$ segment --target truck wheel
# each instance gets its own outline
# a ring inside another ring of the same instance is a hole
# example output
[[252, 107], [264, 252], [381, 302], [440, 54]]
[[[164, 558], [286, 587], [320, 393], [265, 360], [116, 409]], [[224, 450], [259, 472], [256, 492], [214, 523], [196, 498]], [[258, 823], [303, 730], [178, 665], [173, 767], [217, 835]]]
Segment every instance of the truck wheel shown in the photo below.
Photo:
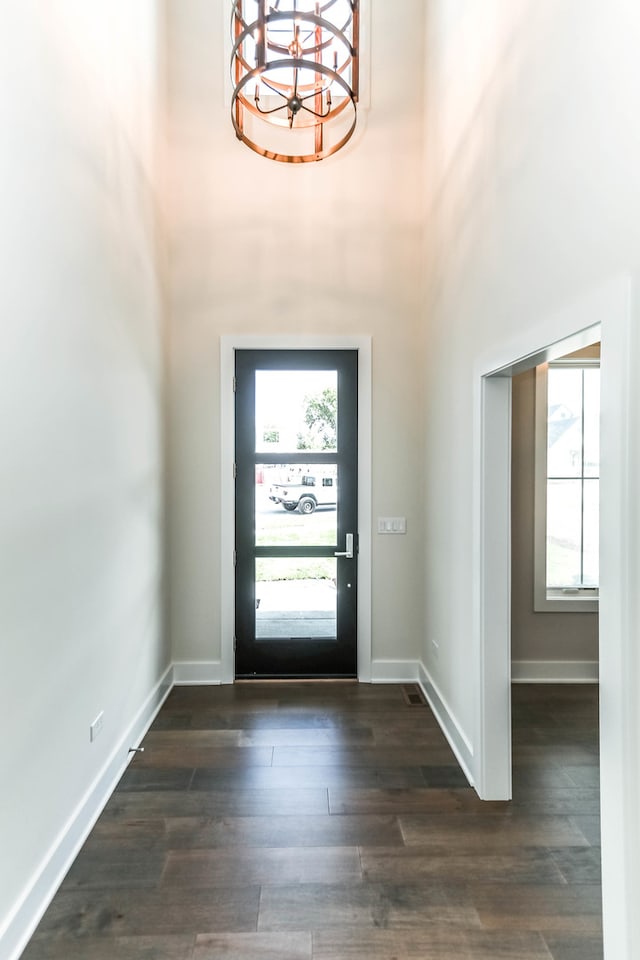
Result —
[[296, 503], [284, 503], [282, 504], [284, 508], [284, 509], [290, 512], [294, 511], [296, 509], [297, 505]]
[[315, 500], [310, 497], [304, 497], [299, 500], [298, 507], [300, 513], [308, 515], [314, 512], [316, 505]]

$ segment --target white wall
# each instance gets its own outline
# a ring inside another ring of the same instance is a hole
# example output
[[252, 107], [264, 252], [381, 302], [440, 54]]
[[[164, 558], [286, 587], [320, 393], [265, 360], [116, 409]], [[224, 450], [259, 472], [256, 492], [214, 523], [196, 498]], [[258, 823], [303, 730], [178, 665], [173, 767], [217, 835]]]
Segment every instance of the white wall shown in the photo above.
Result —
[[[20, 906], [42, 879], [39, 874], [84, 797], [116, 750], [116, 766], [125, 762], [128, 744], [120, 741], [170, 662], [161, 622], [162, 541], [161, 296], [158, 277], [152, 173], [156, 156], [157, 14], [153, 0], [101, 2], [97, 0], [16, 0], [2, 5], [0, 37], [0, 331], [0, 651], [0, 771], [0, 956], [9, 957], [21, 934]], [[105, 723], [99, 739], [89, 744], [89, 725], [102, 709]]]
[[[422, 655], [458, 723], [476, 748], [480, 737], [474, 718], [478, 694], [475, 670], [460, 667], [477, 661], [474, 585], [477, 581], [477, 483], [479, 371], [494, 369], [569, 333], [556, 318], [564, 306], [590, 300], [594, 289], [621, 274], [629, 275], [634, 292], [640, 278], [640, 131], [637, 120], [640, 103], [640, 14], [636, 3], [620, 0], [605, 5], [597, 0], [493, 1], [489, 30], [477, 31], [474, 23], [481, 12], [474, 0], [431, 0], [428, 20], [426, 173], [429, 274], [425, 316], [430, 328], [429, 352], [425, 355], [428, 417], [425, 433], [428, 473], [425, 536], [429, 549], [425, 586], [426, 636]], [[610, 651], [620, 647], [620, 637], [604, 631], [601, 600], [601, 664], [605, 650], [607, 665], [602, 682], [603, 822], [608, 957], [620, 960], [638, 956], [637, 890], [638, 830], [630, 810], [618, 820], [614, 793], [637, 801], [638, 719], [629, 703], [639, 681], [637, 657], [629, 650], [612, 662]], [[632, 405], [619, 428], [625, 455], [622, 476], [607, 489], [638, 489], [638, 412]], [[612, 394], [624, 371], [605, 368], [605, 358], [638, 366], [637, 337], [630, 339], [630, 357], [608, 347], [603, 327], [603, 375]], [[631, 517], [624, 565], [630, 557], [637, 572], [636, 516]], [[623, 625], [627, 637], [638, 636], [637, 611], [632, 607]], [[617, 834], [628, 828], [626, 853]], [[634, 325], [640, 321], [634, 297]], [[440, 641], [437, 657], [431, 639]]]
[[[371, 109], [362, 113], [356, 138], [336, 156], [320, 164], [286, 165], [259, 158], [234, 138], [224, 86], [228, 70], [223, 32], [229, 22], [217, 5], [206, 0], [184, 0], [169, 5], [170, 61], [169, 80], [172, 171], [170, 252], [172, 324], [171, 337], [170, 491], [171, 629], [176, 660], [218, 661], [220, 657], [220, 433], [219, 340], [221, 335], [371, 335], [373, 356], [373, 513], [407, 516], [407, 537], [373, 537], [373, 658], [416, 659], [421, 632], [420, 573], [422, 562], [422, 462], [418, 442], [422, 413], [422, 363], [415, 344], [422, 335], [418, 324], [422, 205], [420, 190], [423, 2], [410, 0], [401, 17], [392, 5], [376, 0], [372, 8]], [[407, 19], [418, 26], [407, 34]]]
[[[427, 262], [433, 265], [427, 295], [430, 336], [427, 364], [427, 461], [429, 465], [427, 539], [432, 548], [426, 583], [427, 636], [441, 636], [448, 649], [435, 664], [428, 644], [424, 651], [465, 729], [472, 730], [474, 704], [468, 688], [471, 680], [455, 668], [468, 654], [471, 637], [471, 603], [450, 604], [446, 584], [470, 584], [472, 571], [472, 510], [474, 379], [476, 369], [491, 358], [510, 360], [510, 347], [545, 345], [555, 312], [621, 271], [636, 272], [640, 255], [637, 182], [638, 131], [633, 119], [637, 105], [635, 42], [640, 26], [635, 6], [620, 1], [605, 11], [600, 3], [547, 3], [526, 5], [520, 23], [511, 31], [513, 4], [504, 2], [505, 27], [498, 17], [494, 36], [487, 39], [461, 27], [475, 16], [475, 4], [459, 2], [458, 20], [448, 23], [448, 4], [431, 3], [428, 36], [428, 85], [435, 108], [428, 112], [427, 161], [429, 185]], [[467, 101], [460, 94], [450, 102], [447, 93], [456, 62], [490, 62], [491, 68], [470, 77]], [[452, 148], [450, 131], [462, 115], [465, 125]]]

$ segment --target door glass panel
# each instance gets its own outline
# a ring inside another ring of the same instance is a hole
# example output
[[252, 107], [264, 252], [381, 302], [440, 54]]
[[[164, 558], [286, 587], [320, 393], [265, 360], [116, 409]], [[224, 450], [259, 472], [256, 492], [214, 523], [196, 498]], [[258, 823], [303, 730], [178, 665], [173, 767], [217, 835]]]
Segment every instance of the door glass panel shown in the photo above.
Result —
[[256, 468], [255, 513], [256, 546], [335, 546], [337, 534], [337, 464], [331, 464], [291, 465], [258, 464]]
[[255, 596], [256, 600], [255, 623], [256, 640], [264, 639], [301, 640], [316, 639], [336, 640], [336, 560], [332, 558], [263, 558], [256, 561]]
[[337, 451], [337, 370], [255, 370], [255, 399], [256, 453], [287, 453], [307, 450], [313, 452]]

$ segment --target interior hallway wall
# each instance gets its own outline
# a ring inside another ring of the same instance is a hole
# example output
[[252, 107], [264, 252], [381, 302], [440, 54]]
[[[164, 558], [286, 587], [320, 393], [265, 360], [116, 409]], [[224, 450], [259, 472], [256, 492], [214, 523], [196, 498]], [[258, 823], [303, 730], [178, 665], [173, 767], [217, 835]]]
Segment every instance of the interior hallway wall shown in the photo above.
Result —
[[420, 29], [405, 31], [406, 22], [421, 24], [425, 9], [421, 0], [408, 0], [401, 18], [385, 0], [371, 0], [371, 108], [362, 110], [354, 141], [332, 158], [317, 164], [278, 164], [257, 156], [235, 138], [229, 114], [228, 12], [205, 0], [184, 0], [168, 4], [171, 44], [169, 65], [171, 174], [170, 266], [171, 270], [170, 548], [171, 632], [177, 661], [220, 661], [220, 405], [219, 342], [221, 335], [371, 335], [373, 355], [373, 513], [407, 517], [407, 536], [373, 538], [373, 658], [416, 659], [422, 628], [420, 571], [423, 565], [421, 428], [423, 404], [422, 362], [418, 351], [422, 225], [420, 162], [422, 146], [422, 35]]
[[[478, 581], [480, 375], [568, 335], [568, 317], [607, 321], [606, 308], [594, 319], [593, 303], [622, 275], [630, 285], [632, 326], [628, 356], [611, 353], [620, 369], [606, 371], [608, 340], [603, 332], [603, 378], [609, 398], [639, 362], [637, 289], [640, 278], [640, 129], [637, 122], [640, 105], [640, 10], [631, 0], [618, 0], [605, 6], [597, 0], [496, 0], [480, 6], [471, 0], [432, 0], [428, 6], [426, 171], [428, 243], [425, 262], [429, 271], [424, 317], [430, 331], [426, 381], [425, 455], [428, 466], [425, 539], [429, 546], [424, 592], [426, 627], [423, 658], [460, 728], [478, 748], [478, 669], [460, 667], [478, 663], [476, 588]], [[638, 955], [640, 936], [635, 907], [639, 892], [637, 808], [638, 735], [633, 704], [639, 681], [637, 653], [625, 648], [624, 660], [614, 658], [601, 686], [606, 809], [603, 821], [603, 866], [609, 910], [607, 917], [608, 956], [617, 960]], [[631, 403], [616, 428], [624, 435], [624, 475], [611, 480], [611, 490], [637, 490], [640, 427], [636, 387], [631, 385]], [[624, 518], [625, 552], [621, 564], [632, 578], [637, 573], [639, 529], [636, 514]], [[629, 636], [638, 632], [638, 609], [632, 605], [623, 625]], [[601, 649], [618, 641], [601, 633]], [[613, 515], [618, 505], [613, 501], [604, 505]], [[621, 720], [621, 703], [629, 722]]]
[[[92, 0], [17, 0], [3, 4], [0, 19], [0, 112], [3, 140], [0, 152], [0, 330], [0, 594], [0, 713], [3, 721], [0, 742], [0, 955], [7, 958], [14, 946], [10, 924], [90, 788], [117, 748], [126, 756], [120, 740], [170, 662], [161, 619], [162, 551], [162, 309], [152, 180], [157, 147], [158, 17], [154, 0], [116, 0], [107, 4]], [[101, 736], [90, 744], [88, 727], [104, 711]]]

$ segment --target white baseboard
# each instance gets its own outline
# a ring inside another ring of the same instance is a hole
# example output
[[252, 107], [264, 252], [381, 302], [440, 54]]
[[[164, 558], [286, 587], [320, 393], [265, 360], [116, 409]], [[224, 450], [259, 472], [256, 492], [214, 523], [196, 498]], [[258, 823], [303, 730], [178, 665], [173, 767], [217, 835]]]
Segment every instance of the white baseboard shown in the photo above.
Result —
[[513, 661], [511, 667], [511, 678], [513, 683], [597, 683], [599, 678], [599, 661]]
[[418, 681], [425, 695], [435, 717], [471, 786], [475, 783], [473, 773], [474, 764], [473, 759], [473, 749], [469, 741], [463, 732], [454, 714], [439, 691], [423, 663], [418, 662]]
[[83, 844], [113, 792], [131, 758], [129, 748], [138, 744], [152, 723], [173, 685], [173, 668], [169, 667], [123, 734], [110, 756], [42, 860], [31, 881], [23, 892], [0, 931], [0, 957], [10, 960], [18, 960]]
[[414, 660], [402, 660], [378, 659], [371, 662], [371, 683], [391, 683], [414, 682], [418, 681], [418, 661]]
[[222, 669], [220, 661], [175, 661], [173, 665], [173, 681], [175, 685], [217, 685], [222, 683]]

